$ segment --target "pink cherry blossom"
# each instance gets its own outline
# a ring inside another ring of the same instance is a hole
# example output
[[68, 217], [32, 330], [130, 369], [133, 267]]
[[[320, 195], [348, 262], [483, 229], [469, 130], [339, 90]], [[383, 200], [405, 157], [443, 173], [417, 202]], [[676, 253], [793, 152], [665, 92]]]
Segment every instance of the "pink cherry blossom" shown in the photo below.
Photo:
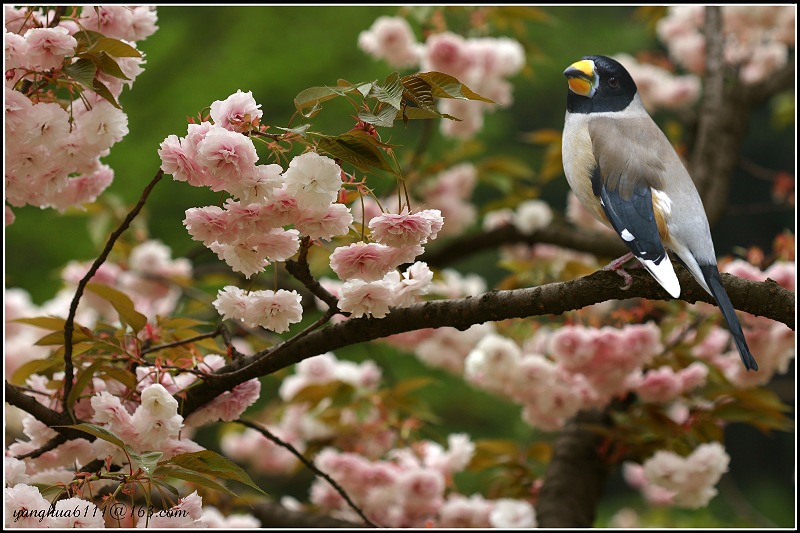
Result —
[[375, 281], [367, 282], [360, 279], [352, 279], [345, 282], [342, 287], [342, 296], [338, 303], [339, 309], [344, 312], [350, 313], [351, 317], [356, 318], [364, 316], [371, 316], [377, 318], [384, 318], [389, 312], [389, 307], [394, 306], [394, 294], [384, 281]]
[[95, 103], [91, 110], [77, 116], [75, 122], [88, 144], [95, 146], [97, 150], [103, 150], [109, 148], [128, 134], [128, 124], [127, 115], [121, 110], [115, 107], [108, 102], [104, 100]]
[[[424, 262], [415, 262], [402, 273], [402, 277], [395, 271], [389, 272], [386, 276], [396, 274], [397, 280], [393, 287], [395, 295], [395, 305], [399, 307], [406, 307], [415, 303], [419, 297], [429, 293], [432, 287], [433, 273]], [[386, 282], [387, 277], [383, 277]]]
[[478, 384], [490, 390], [501, 392], [513, 381], [518, 373], [522, 357], [522, 353], [518, 345], [511, 339], [495, 334], [491, 334], [484, 337], [469, 354], [465, 361], [465, 377], [470, 381]]
[[673, 492], [673, 503], [678, 506], [695, 509], [706, 506], [711, 499], [716, 495], [717, 491], [714, 487], [722, 475], [727, 471], [730, 459], [721, 444], [714, 442], [699, 445], [688, 457], [681, 457], [673, 452], [661, 450], [657, 452], [643, 464], [644, 476], [648, 482]]
[[[6, 70], [20, 68], [24, 69], [30, 66], [29, 52], [30, 46], [27, 40], [20, 35], [6, 31], [4, 36], [5, 46], [5, 61], [4, 65]], [[22, 94], [18, 92], [16, 94]]]
[[186, 216], [183, 223], [194, 240], [201, 241], [204, 245], [208, 246], [216, 241], [225, 242], [229, 240], [223, 236], [227, 234], [228, 222], [228, 212], [216, 206], [207, 206], [200, 208], [190, 208], [186, 210]]
[[[95, 8], [83, 9], [79, 20], [82, 26], [88, 30], [98, 32], [103, 34], [107, 37], [119, 39], [136, 40], [138, 32], [134, 31], [133, 25], [134, 21], [133, 11], [128, 6], [114, 5], [106, 5]], [[140, 21], [139, 29], [143, 28]]]
[[263, 113], [260, 109], [261, 105], [256, 103], [250, 91], [245, 93], [240, 90], [236, 90], [238, 91], [222, 101], [216, 101], [211, 104], [210, 109], [210, 116], [216, 125], [229, 130], [241, 133], [245, 133], [256, 127]]
[[61, 499], [54, 502], [53, 516], [50, 527], [62, 529], [65, 528], [105, 528], [105, 524], [104, 513], [100, 511], [94, 503], [77, 497]]
[[137, 527], [159, 528], [193, 528], [198, 526], [203, 515], [202, 503], [202, 499], [196, 491], [180, 499], [177, 505], [172, 507], [163, 513], [156, 513], [151, 517], [146, 517], [140, 518]]
[[529, 503], [524, 501], [507, 498], [502, 498], [495, 501], [493, 508], [489, 516], [489, 522], [491, 527], [498, 528], [535, 528], [537, 525], [535, 508]]
[[227, 130], [218, 126], [212, 126], [202, 140], [197, 143], [197, 160], [216, 177], [221, 179], [225, 182], [235, 183], [240, 175], [252, 172], [258, 159], [258, 155], [251, 139], [239, 133]]
[[269, 330], [279, 333], [286, 332], [291, 324], [299, 322], [302, 318], [301, 296], [296, 292], [281, 289], [277, 291], [268, 290], [251, 292], [250, 296], [247, 316], [252, 323], [257, 324]]
[[77, 45], [76, 39], [70, 35], [64, 27], [57, 27], [51, 28], [33, 28], [26, 31], [24, 37], [28, 45], [27, 60], [30, 67], [36, 70], [48, 70], [60, 67], [63, 63], [65, 58], [73, 54]]
[[137, 440], [141, 448], [153, 450], [171, 438], [176, 438], [183, 425], [183, 417], [178, 414], [178, 402], [161, 384], [153, 384], [146, 387], [141, 394], [141, 403], [136, 409], [132, 416], [133, 427], [137, 435]]
[[426, 41], [422, 61], [422, 70], [430, 70], [442, 72], [463, 80], [472, 63], [473, 59], [468, 48], [467, 41], [460, 35], [450, 32], [443, 32], [431, 35]]
[[132, 19], [130, 25], [128, 40], [133, 41], [141, 41], [152, 35], [159, 28], [156, 24], [157, 20], [156, 6], [138, 5], [140, 6], [131, 6]]
[[32, 528], [49, 528], [52, 524], [52, 520], [47, 514], [51, 504], [41, 494], [38, 488], [23, 483], [19, 483], [12, 487], [4, 489], [5, 527]]
[[674, 399], [682, 391], [682, 382], [679, 376], [670, 367], [659, 367], [659, 368], [647, 371], [644, 376], [640, 384], [638, 384], [635, 390], [642, 401], [654, 403], [666, 403]]
[[358, 37], [358, 46], [365, 52], [377, 59], [385, 60], [389, 66], [396, 68], [410, 67], [416, 65], [419, 60], [420, 48], [409, 24], [405, 18], [399, 17], [379, 16], [369, 29], [360, 33]]
[[323, 240], [330, 241], [333, 237], [347, 234], [353, 221], [353, 217], [348, 207], [342, 204], [336, 203], [329, 205], [325, 211], [311, 211], [302, 212], [300, 216], [295, 220], [295, 225], [301, 235], [307, 236], [314, 240]]
[[67, 181], [66, 187], [49, 199], [49, 206], [54, 208], [63, 213], [67, 208], [72, 207], [85, 210], [85, 204], [94, 202], [99, 195], [111, 184], [114, 178], [114, 171], [107, 165], [104, 164], [99, 166], [89, 174], [83, 174], [78, 176], [70, 177]]
[[244, 202], [262, 202], [273, 198], [275, 194], [275, 190], [281, 188], [283, 180], [281, 175], [282, 169], [278, 164], [270, 164], [268, 165], [256, 165], [251, 172], [246, 172], [240, 176], [238, 180], [227, 184], [226, 189], [235, 197], [240, 199]]
[[705, 364], [699, 362], [695, 362], [678, 372], [678, 376], [681, 382], [681, 387], [684, 392], [703, 386], [706, 382], [709, 370]]
[[219, 420], [229, 422], [238, 419], [245, 410], [256, 402], [260, 396], [261, 390], [261, 382], [257, 379], [251, 379], [231, 389], [220, 394], [187, 417], [186, 422], [186, 427], [199, 427]]
[[283, 176], [286, 183], [286, 192], [297, 200], [298, 205], [301, 209], [321, 211], [326, 209], [331, 203], [335, 202], [342, 184], [341, 169], [331, 158], [312, 152], [307, 152], [293, 158]]
[[342, 281], [357, 279], [365, 281], [374, 281], [381, 280], [386, 273], [402, 263], [397, 261], [396, 250], [380, 243], [370, 243], [359, 242], [346, 246], [339, 247], [330, 255], [330, 266]]
[[440, 212], [436, 210], [427, 210], [417, 213], [409, 213], [408, 209], [404, 209], [400, 214], [385, 213], [369, 221], [369, 227], [376, 242], [395, 247], [402, 247], [427, 243], [429, 239], [435, 239], [437, 233], [442, 228], [443, 222]]
[[528, 235], [532, 234], [536, 231], [549, 225], [553, 218], [553, 214], [552, 210], [547, 203], [541, 200], [530, 200], [520, 203], [516, 209], [512, 221], [515, 227], [522, 233]]
[[485, 499], [479, 495], [473, 495], [468, 497], [455, 493], [451, 493], [443, 503], [439, 512], [440, 526], [447, 528], [479, 528], [484, 529], [490, 527], [489, 518], [493, 505], [491, 501]]

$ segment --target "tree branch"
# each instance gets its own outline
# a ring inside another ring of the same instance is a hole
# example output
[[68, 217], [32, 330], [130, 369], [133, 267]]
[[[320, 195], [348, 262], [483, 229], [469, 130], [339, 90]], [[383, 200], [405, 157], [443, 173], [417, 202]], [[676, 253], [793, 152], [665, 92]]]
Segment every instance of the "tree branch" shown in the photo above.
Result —
[[[631, 271], [634, 285], [626, 291], [621, 288], [618, 274], [608, 271], [601, 271], [575, 280], [510, 291], [493, 291], [480, 296], [461, 299], [432, 301], [394, 310], [383, 319], [361, 318], [348, 320], [313, 332], [296, 342], [287, 341], [269, 350], [233, 362], [216, 371], [220, 378], [195, 386], [180, 400], [185, 417], [218, 395], [250, 379], [270, 374], [313, 356], [343, 347], [410, 331], [427, 328], [452, 327], [463, 330], [480, 323], [553, 314], [557, 315], [608, 300], [636, 298], [667, 300], [672, 299], [645, 270]], [[755, 282], [722, 273], [723, 282], [735, 308], [756, 315], [779, 321], [794, 329], [795, 313], [795, 295], [773, 281]], [[680, 299], [690, 303], [701, 302], [714, 303], [712, 297], [702, 289], [684, 268], [676, 268], [683, 291]]]
[[595, 519], [595, 512], [611, 468], [598, 452], [603, 437], [597, 432], [592, 430], [592, 426], [609, 425], [609, 420], [605, 413], [595, 411], [579, 413], [559, 434], [553, 446], [554, 454], [546, 472], [536, 508], [538, 527], [543, 528], [588, 528], [593, 526]]
[[740, 158], [741, 150], [750, 122], [751, 110], [772, 96], [793, 87], [795, 72], [794, 61], [762, 82], [750, 85], [741, 82], [736, 73], [727, 68], [724, 57], [724, 31], [720, 6], [706, 6], [705, 11], [704, 31], [706, 42], [706, 58], [703, 85], [703, 98], [699, 113], [697, 134], [693, 148], [689, 169], [702, 198], [711, 227], [722, 217], [727, 206], [732, 176]]
[[164, 174], [163, 170], [159, 170], [143, 191], [139, 201], [127, 215], [119, 227], [110, 236], [103, 250], [93, 263], [86, 274], [79, 282], [74, 296], [72, 300], [64, 328], [64, 338], [65, 346], [64, 357], [65, 365], [64, 388], [62, 402], [62, 410], [69, 415], [70, 419], [74, 420], [69, 403], [70, 393], [73, 387], [74, 369], [72, 360], [74, 323], [78, 305], [88, 283], [107, 258], [117, 240], [126, 230], [144, 206], [149, 195], [155, 186], [161, 179]]

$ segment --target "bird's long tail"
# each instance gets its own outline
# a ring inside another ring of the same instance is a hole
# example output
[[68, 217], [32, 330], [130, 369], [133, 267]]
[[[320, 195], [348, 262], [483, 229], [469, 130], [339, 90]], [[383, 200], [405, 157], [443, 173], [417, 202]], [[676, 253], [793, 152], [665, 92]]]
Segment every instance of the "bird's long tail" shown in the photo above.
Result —
[[739, 321], [732, 304], [723, 286], [720, 274], [716, 265], [700, 265], [700, 269], [711, 293], [722, 312], [724, 318], [733, 337], [743, 363], [747, 370], [758, 370], [758, 366], [748, 347]]

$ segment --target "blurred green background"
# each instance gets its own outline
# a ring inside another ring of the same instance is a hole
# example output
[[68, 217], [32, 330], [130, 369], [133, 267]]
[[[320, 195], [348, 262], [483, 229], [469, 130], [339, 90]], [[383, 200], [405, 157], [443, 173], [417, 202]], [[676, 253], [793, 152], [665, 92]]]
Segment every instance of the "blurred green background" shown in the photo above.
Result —
[[[335, 84], [337, 78], [355, 82], [383, 79], [394, 70], [357, 49], [358, 33], [369, 28], [378, 16], [398, 14], [398, 6], [166, 6], [158, 8], [158, 32], [138, 45], [148, 60], [132, 91], [126, 90], [119, 100], [129, 117], [129, 134], [104, 161], [115, 169], [115, 181], [103, 196], [104, 202], [117, 203], [122, 214], [130, 208], [159, 168], [158, 146], [169, 134], [186, 135], [186, 118], [239, 90], [251, 91], [264, 112], [262, 123], [285, 127], [294, 111], [292, 100], [298, 92], [310, 86]], [[538, 169], [544, 150], [523, 141], [524, 133], [543, 128], [562, 129], [566, 85], [561, 71], [582, 55], [659, 50], [661, 45], [633, 7], [560, 6], [543, 8], [546, 20], [519, 18], [510, 30], [523, 29], [531, 43], [525, 73], [514, 80], [514, 105], [487, 115], [481, 139], [489, 153], [518, 157]], [[26, 288], [38, 304], [50, 299], [60, 286], [58, 271], [69, 259], [92, 260], [111, 227], [79, 211], [65, 214], [28, 207], [15, 210], [16, 222], [5, 229], [5, 286]], [[794, 522], [794, 435], [760, 435], [746, 428], [735, 428], [729, 451], [733, 458], [731, 469], [737, 485], [747, 489], [746, 497], [764, 519], [755, 524], [786, 526]], [[481, 436], [533, 439], [531, 431], [523, 425], [514, 406], [502, 406], [503, 416], [485, 408], [483, 394], [439, 372], [426, 369], [409, 357], [399, 373], [429, 372], [442, 384], [423, 392], [450, 431], [473, 431]], [[741, 171], [733, 183], [730, 213], [713, 228], [718, 255], [732, 254], [737, 248], [758, 245], [768, 249], [774, 236], [785, 228], [795, 228], [793, 210], [736, 208], [751, 204], [763, 206], [770, 203], [770, 185]], [[195, 247], [181, 223], [187, 208], [218, 203], [218, 194], [173, 181], [168, 175], [156, 188], [144, 211], [148, 235], [169, 244], [177, 258]], [[769, 169], [794, 168], [795, 128], [772, 128], [770, 106], [757, 110], [743, 156]], [[351, 109], [328, 105], [313, 121], [314, 130], [335, 134], [350, 128]], [[743, 509], [729, 490], [730, 499], [718, 498], [707, 513], [709, 525], [733, 525], [731, 514]], [[543, 188], [543, 195], [557, 211], [564, 208], [567, 189], [564, 179], [556, 179]], [[358, 347], [346, 353], [353, 358], [373, 357], [386, 368], [397, 356], [390, 350], [367, 351]], [[420, 130], [417, 123], [394, 128], [391, 141], [413, 146]], [[611, 479], [610, 488], [628, 503], [642, 508], [641, 499], [619, 479]], [[446, 148], [448, 142], [438, 138], [434, 150]], [[494, 268], [471, 260], [469, 268]], [[617, 509], [619, 501], [607, 507]]]

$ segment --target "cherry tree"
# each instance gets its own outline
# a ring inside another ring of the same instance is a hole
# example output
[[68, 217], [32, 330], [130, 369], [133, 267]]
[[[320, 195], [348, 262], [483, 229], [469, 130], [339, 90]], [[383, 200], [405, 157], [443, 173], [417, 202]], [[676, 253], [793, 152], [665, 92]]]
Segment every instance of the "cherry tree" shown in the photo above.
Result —
[[[745, 372], [712, 299], [681, 269], [681, 299], [672, 299], [644, 272], [631, 270], [633, 285], [621, 289], [617, 275], [601, 270], [603, 257], [623, 255], [625, 246], [570, 198], [563, 218], [533, 191], [510, 187], [501, 201], [479, 205], [474, 199], [483, 168], [464, 153], [488, 117], [514, 101], [514, 81], [527, 64], [523, 38], [493, 34], [491, 21], [516, 16], [499, 8], [470, 8], [471, 34], [449, 28], [444, 9], [428, 11], [424, 35], [404, 16], [380, 17], [353, 44], [388, 68], [384, 79], [298, 88], [291, 124], [272, 124], [247, 87], [212, 103], [154, 148], [162, 164], [93, 262], [69, 262], [62, 271], [63, 290], [39, 307], [23, 289], [6, 287], [5, 357], [7, 417], [19, 420], [19, 436], [5, 446], [5, 525], [9, 527], [327, 527], [363, 524], [382, 527], [586, 527], [594, 524], [605, 481], [617, 469], [650, 505], [696, 509], [708, 506], [732, 460], [724, 448], [724, 426], [738, 421], [765, 430], [791, 430], [785, 406], [766, 386], [776, 374], [786, 374], [794, 357], [795, 275], [793, 236], [777, 236], [769, 263], [756, 251], [720, 262], [724, 282], [760, 367], [757, 373]], [[102, 159], [129, 131], [119, 98], [146, 66], [137, 44], [157, 31], [157, 10], [148, 6], [5, 7], [6, 79], [6, 225], [14, 223], [14, 209], [28, 205], [63, 210], [92, 204], [115, 177]], [[704, 8], [690, 5], [658, 12], [657, 33], [668, 54], [658, 63], [624, 54], [615, 57], [631, 71], [647, 108], [692, 117], [697, 128], [687, 162], [713, 221], [720, 216], [751, 109], [792, 86], [795, 7]], [[425, 376], [392, 384], [375, 360], [350, 361], [336, 351], [364, 342], [393, 349], [519, 408], [524, 424], [549, 437], [533, 444], [481, 440], [463, 431], [432, 438], [424, 430], [431, 418], [416, 396]], [[189, 258], [175, 258], [167, 244], [128, 232], [155, 187], [177, 187], [177, 183], [218, 192], [218, 203], [189, 208], [180, 224], [215, 267], [204, 273]], [[449, 267], [453, 258], [495, 247], [509, 274], [498, 287]], [[314, 121], [334, 100], [352, 105], [341, 134], [318, 131]], [[301, 470], [313, 474], [304, 499], [284, 495], [261, 480], [291, 476]], [[477, 493], [462, 489], [460, 475], [493, 469], [503, 478]], [[536, 137], [550, 156], [541, 175], [560, 165], [559, 136], [542, 132]], [[422, 126], [417, 149], [392, 144], [391, 128]], [[437, 134], [453, 146], [444, 158], [426, 159], [427, 140]], [[636, 522], [622, 513], [614, 524]]]

